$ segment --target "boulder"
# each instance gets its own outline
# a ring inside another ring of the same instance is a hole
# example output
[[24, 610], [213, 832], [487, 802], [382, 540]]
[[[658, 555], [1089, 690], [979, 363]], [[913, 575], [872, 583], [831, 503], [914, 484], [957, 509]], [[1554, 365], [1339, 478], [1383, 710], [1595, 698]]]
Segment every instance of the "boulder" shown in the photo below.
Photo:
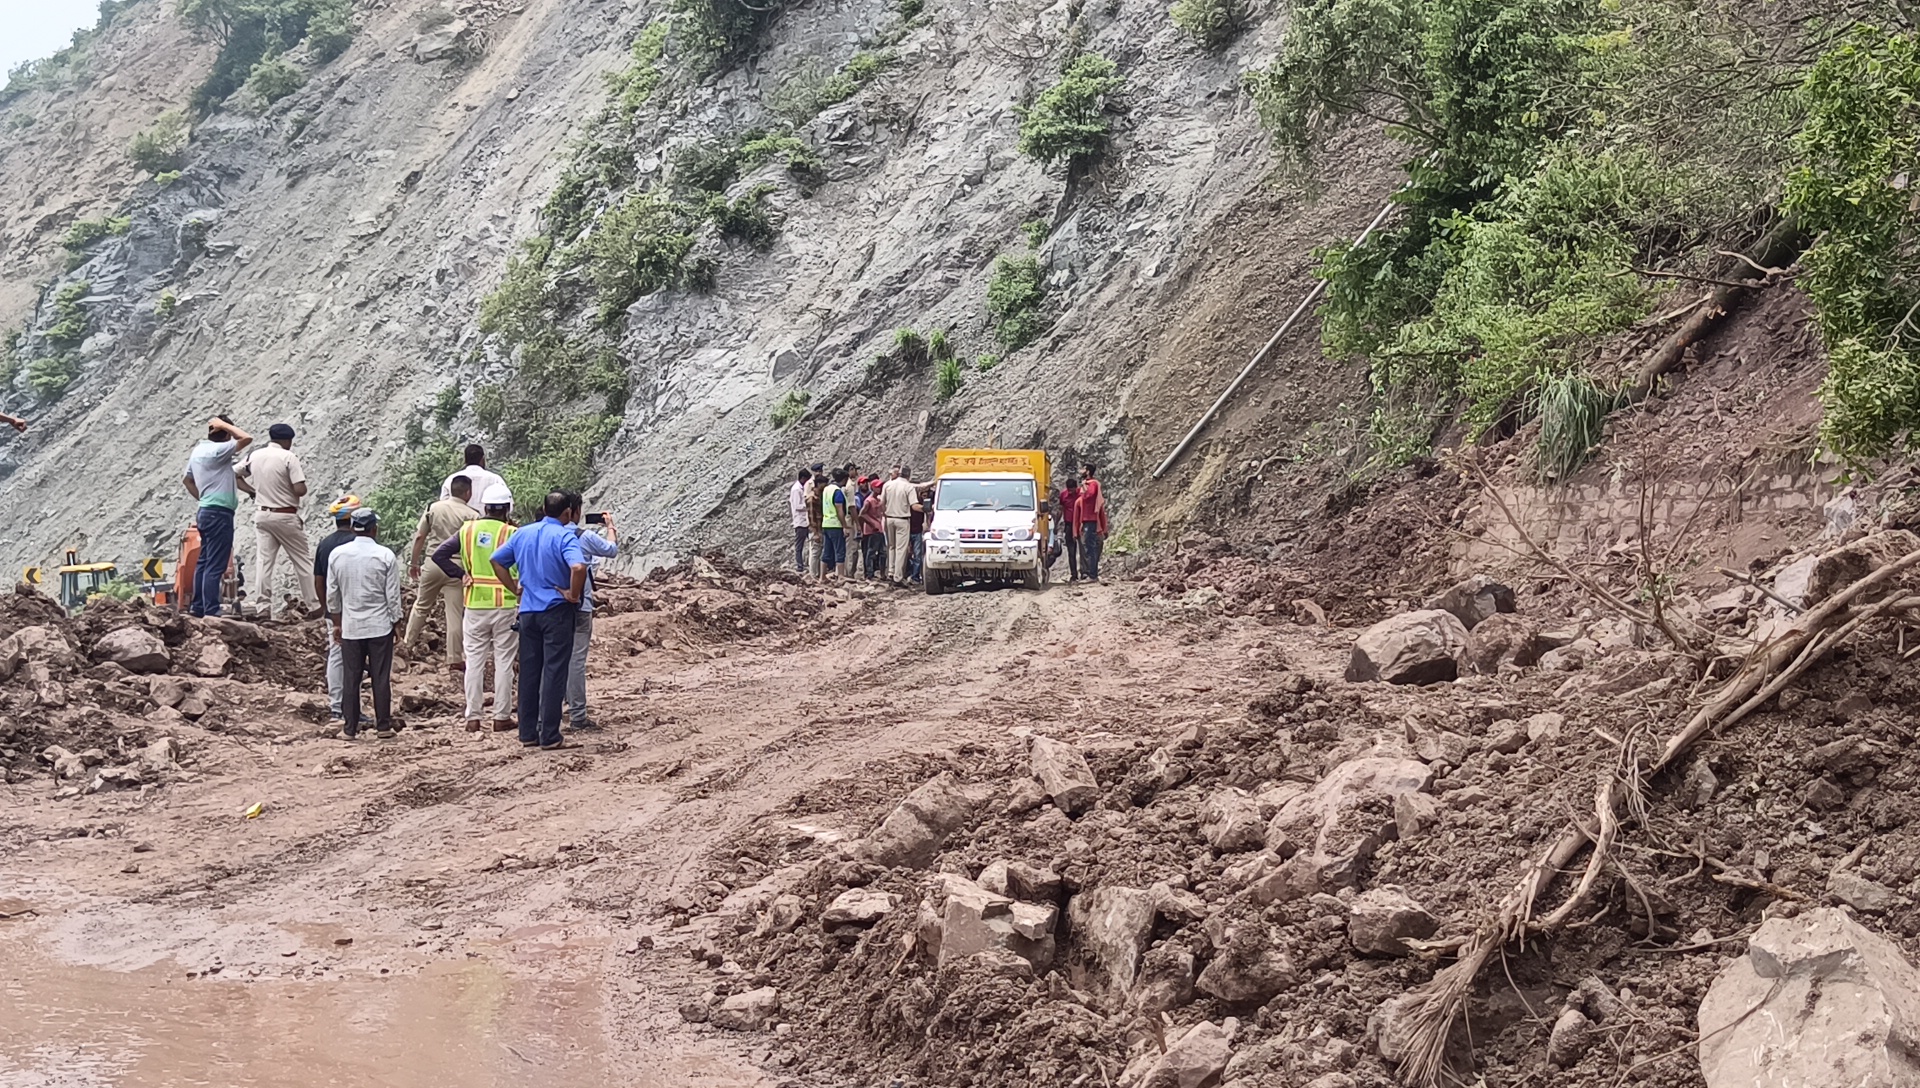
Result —
[[1405, 940], [1422, 939], [1432, 936], [1438, 926], [1436, 919], [1417, 902], [1396, 886], [1382, 886], [1369, 889], [1355, 898], [1350, 905], [1347, 919], [1349, 940], [1358, 951], [1367, 954], [1385, 956], [1403, 956], [1409, 953]]
[[1437, 799], [1429, 795], [1411, 791], [1405, 791], [1394, 795], [1393, 802], [1394, 820], [1398, 839], [1408, 841], [1423, 835], [1439, 823], [1441, 816], [1441, 805]]
[[1263, 845], [1267, 820], [1263, 817], [1260, 803], [1245, 791], [1237, 788], [1226, 788], [1214, 792], [1205, 803], [1201, 833], [1214, 849], [1229, 853], [1256, 849]]
[[1555, 712], [1539, 712], [1524, 720], [1529, 743], [1537, 744], [1545, 740], [1557, 739], [1561, 734], [1565, 725], [1565, 716]]
[[1046, 802], [1047, 796], [1043, 787], [1031, 777], [1023, 777], [1013, 782], [1009, 789], [1007, 801], [1003, 811], [1007, 816], [1019, 816], [1038, 808]]
[[1454, 616], [1470, 631], [1497, 614], [1516, 612], [1515, 591], [1485, 574], [1476, 574], [1432, 598], [1423, 605], [1423, 609], [1444, 611]]
[[110, 631], [94, 643], [92, 655], [95, 660], [115, 663], [135, 673], [149, 674], [166, 672], [172, 664], [163, 640], [149, 632], [133, 626]]
[[1920, 975], [1893, 942], [1863, 927], [1838, 908], [1822, 908], [1791, 919], [1770, 917], [1750, 939], [1747, 955], [1726, 966], [1711, 985], [1698, 1010], [1699, 1060], [1707, 1088], [1905, 1088], [1920, 1083]]
[[1476, 675], [1495, 675], [1508, 666], [1522, 668], [1536, 664], [1543, 650], [1538, 625], [1515, 614], [1501, 613], [1490, 617], [1471, 627], [1460, 660], [1464, 672]]
[[1365, 809], [1378, 808], [1383, 812], [1399, 793], [1426, 793], [1434, 775], [1425, 763], [1406, 759], [1372, 756], [1353, 759], [1335, 766], [1309, 790], [1284, 803], [1268, 825], [1267, 845], [1281, 852], [1288, 842], [1299, 844], [1302, 850], [1334, 853], [1377, 828], [1354, 828], [1359, 821], [1351, 819]]
[[74, 663], [74, 652], [64, 635], [53, 627], [37, 625], [22, 628], [0, 642], [0, 679], [7, 679], [27, 661], [43, 662], [55, 666], [67, 666]]
[[1819, 557], [1812, 554], [1798, 558], [1774, 574], [1773, 589], [1776, 596], [1797, 608], [1804, 608], [1807, 604], [1808, 585], [1815, 564]]
[[1100, 792], [1098, 783], [1086, 760], [1074, 746], [1054, 738], [1035, 736], [1030, 754], [1032, 773], [1056, 806], [1069, 815], [1075, 815], [1091, 807], [1098, 799]]
[[709, 1012], [708, 1021], [712, 1026], [732, 1031], [764, 1031], [778, 1015], [780, 1007], [779, 991], [772, 987], [762, 987], [747, 992], [730, 996]]
[[943, 772], [914, 790], [893, 810], [863, 844], [863, 851], [876, 863], [888, 866], [924, 867], [930, 863], [951, 833], [971, 821], [982, 798], [978, 793], [963, 787], [950, 772]]
[[1004, 952], [1019, 956], [1036, 969], [1044, 970], [1054, 959], [1055, 943], [1052, 934], [1056, 912], [1054, 907], [1019, 902], [990, 891], [963, 877], [947, 873], [943, 878], [945, 900], [940, 916], [937, 961], [942, 964], [986, 952]]
[[1562, 1012], [1551, 1029], [1547, 1051], [1548, 1064], [1563, 1069], [1576, 1065], [1592, 1041], [1593, 1023], [1579, 1009], [1569, 1007]]
[[1115, 990], [1124, 991], [1132, 986], [1138, 974], [1142, 956], [1148, 944], [1157, 910], [1155, 895], [1149, 890], [1117, 886], [1102, 886], [1074, 897], [1069, 906], [1071, 926], [1079, 948], [1089, 965]]
[[1920, 537], [1909, 531], [1896, 529], [1868, 536], [1829, 553], [1816, 557], [1808, 573], [1803, 599], [1805, 607], [1811, 608], [1863, 578], [1879, 567], [1920, 549]]
[[207, 617], [202, 621], [206, 627], [230, 644], [248, 646], [265, 646], [268, 641], [265, 630], [259, 624], [224, 616]]
[[204, 677], [217, 677], [225, 674], [232, 660], [232, 652], [224, 641], [216, 639], [207, 643], [200, 651], [194, 666], [195, 674]]
[[1424, 684], [1453, 680], [1458, 676], [1458, 660], [1465, 648], [1469, 632], [1454, 615], [1438, 609], [1408, 612], [1374, 624], [1356, 640], [1344, 678], [1351, 682], [1382, 681], [1399, 684]]
[[1139, 1012], [1150, 1017], [1183, 1006], [1191, 1001], [1194, 993], [1197, 967], [1193, 954], [1169, 941], [1151, 949], [1144, 956], [1130, 1001]]
[[416, 60], [424, 63], [431, 62], [452, 56], [463, 40], [470, 34], [471, 26], [466, 20], [455, 19], [420, 35], [412, 44], [412, 50]]
[[1276, 943], [1265, 926], [1256, 921], [1236, 925], [1225, 936], [1224, 945], [1197, 978], [1194, 986], [1198, 991], [1232, 1004], [1262, 1003], [1303, 980], [1294, 962]]
[[170, 737], [161, 737], [143, 747], [139, 759], [139, 766], [149, 777], [164, 773], [175, 768], [182, 753], [181, 747], [178, 741]]
[[783, 894], [776, 897], [768, 908], [764, 922], [763, 933], [778, 934], [789, 933], [796, 929], [804, 918], [805, 910], [805, 903], [798, 895]]
[[1149, 1049], [1123, 1072], [1120, 1083], [1131, 1088], [1212, 1088], [1220, 1084], [1231, 1053], [1231, 1041], [1238, 1024], [1230, 1018], [1223, 1027], [1204, 1020], [1190, 1028], [1169, 1045], [1164, 1055]]
[[1828, 891], [1834, 898], [1858, 911], [1869, 913], [1878, 913], [1887, 911], [1901, 904], [1901, 897], [1892, 890], [1851, 870], [1842, 870], [1831, 875], [1828, 881]]
[[984, 868], [978, 879], [979, 884], [994, 893], [1029, 902], [1040, 903], [1058, 903], [1062, 889], [1061, 877], [1054, 871], [1015, 861], [997, 860]]
[[823, 929], [834, 929], [842, 926], [871, 927], [898, 906], [899, 897], [893, 894], [864, 888], [851, 888], [839, 894], [822, 913], [821, 922]]

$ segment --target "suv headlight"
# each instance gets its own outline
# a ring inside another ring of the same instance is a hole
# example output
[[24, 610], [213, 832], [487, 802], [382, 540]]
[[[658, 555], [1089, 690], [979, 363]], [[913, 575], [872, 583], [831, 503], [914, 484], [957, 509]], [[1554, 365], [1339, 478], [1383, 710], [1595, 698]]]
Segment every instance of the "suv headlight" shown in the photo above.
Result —
[[1034, 531], [1030, 528], [1017, 528], [1008, 530], [1005, 535], [1005, 539], [1009, 541], [1026, 541], [1032, 539]]
[[958, 531], [951, 528], [936, 528], [931, 534], [931, 539], [942, 541], [950, 541], [957, 540], [958, 536]]

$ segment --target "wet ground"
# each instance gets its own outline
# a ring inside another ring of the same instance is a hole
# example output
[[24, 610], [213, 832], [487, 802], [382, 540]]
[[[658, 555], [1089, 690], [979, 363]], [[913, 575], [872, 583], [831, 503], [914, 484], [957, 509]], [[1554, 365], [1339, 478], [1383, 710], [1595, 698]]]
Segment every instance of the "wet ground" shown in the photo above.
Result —
[[[605, 727], [575, 753], [526, 753], [510, 735], [466, 734], [454, 716], [422, 719], [392, 742], [345, 745], [289, 713], [218, 734], [182, 727], [192, 773], [167, 787], [58, 800], [21, 783], [0, 792], [0, 1088], [209, 1085], [362, 1086], [496, 1085], [757, 1088], [778, 1082], [780, 1036], [729, 1036], [684, 1024], [676, 1010], [703, 985], [670, 912], [689, 898], [724, 893], [708, 883], [715, 851], [749, 833], [813, 843], [858, 835], [896, 783], [867, 781], [885, 761], [937, 757], [970, 740], [1001, 740], [1025, 727], [1043, 701], [1049, 718], [1137, 725], [1253, 690], [1248, 661], [1266, 632], [1250, 625], [1221, 628], [1196, 645], [1189, 627], [1168, 628], [1127, 588], [1053, 588], [1044, 593], [891, 594], [841, 605], [854, 618], [753, 641], [646, 650], [611, 616], [596, 631], [592, 700]], [[431, 665], [419, 665], [418, 683], [444, 682]], [[240, 815], [256, 800], [268, 806], [259, 820]]]

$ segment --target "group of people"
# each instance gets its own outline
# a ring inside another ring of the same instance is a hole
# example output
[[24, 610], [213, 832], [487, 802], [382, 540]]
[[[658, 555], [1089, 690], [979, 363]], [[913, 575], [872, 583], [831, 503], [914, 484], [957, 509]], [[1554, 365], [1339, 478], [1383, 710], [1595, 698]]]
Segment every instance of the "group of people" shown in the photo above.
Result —
[[[863, 475], [855, 463], [829, 471], [822, 462], [798, 471], [788, 493], [795, 570], [814, 579], [863, 577], [902, 585], [921, 584], [926, 535], [933, 512], [934, 482], [914, 482], [908, 465], [894, 464], [884, 479], [879, 474]], [[1063, 553], [1068, 561], [1070, 581], [1098, 581], [1101, 558], [1109, 528], [1107, 505], [1094, 464], [1086, 463], [1049, 497], [1048, 570]]]
[[799, 471], [789, 490], [789, 511], [794, 534], [794, 569], [815, 578], [864, 578], [902, 585], [920, 583], [926, 521], [930, 515], [932, 483], [915, 483], [906, 465], [895, 464], [887, 477], [863, 475], [854, 463], [828, 471], [822, 462]]
[[323, 608], [330, 629], [327, 677], [331, 709], [345, 739], [358, 738], [364, 718], [359, 695], [363, 679], [371, 682], [375, 736], [394, 736], [391, 678], [396, 646], [417, 647], [435, 607], [445, 614], [448, 670], [464, 681], [466, 729], [485, 731], [486, 670], [492, 667], [492, 731], [517, 730], [522, 745], [551, 751], [575, 746], [562, 732], [563, 704], [572, 730], [595, 729], [586, 709], [586, 658], [592, 632], [592, 560], [618, 557], [617, 534], [610, 514], [586, 515], [581, 494], [557, 489], [543, 496], [539, 519], [523, 527], [513, 521], [514, 498], [504, 479], [487, 468], [483, 447], [468, 445], [463, 468], [446, 477], [439, 496], [419, 517], [406, 570], [418, 587], [410, 618], [403, 605], [403, 566], [394, 551], [379, 542], [381, 515], [349, 493], [327, 507], [336, 528], [309, 553], [299, 504], [309, 493], [304, 471], [293, 450], [294, 428], [281, 422], [269, 428], [267, 447], [253, 450], [254, 438], [225, 415], [214, 417], [190, 456], [182, 484], [200, 502], [195, 524], [200, 543], [187, 610], [194, 616], [219, 616], [241, 493], [254, 498], [259, 585], [269, 597], [279, 560], [289, 560], [303, 606]]

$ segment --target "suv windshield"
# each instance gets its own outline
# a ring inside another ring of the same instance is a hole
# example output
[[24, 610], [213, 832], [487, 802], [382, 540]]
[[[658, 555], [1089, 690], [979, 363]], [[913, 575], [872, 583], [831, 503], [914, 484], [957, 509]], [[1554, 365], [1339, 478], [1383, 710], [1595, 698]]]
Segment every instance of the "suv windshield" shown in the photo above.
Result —
[[940, 482], [935, 503], [935, 511], [984, 510], [996, 510], [1032, 511], [1036, 508], [1033, 480], [1010, 479], [1000, 480], [973, 479], [948, 479]]

